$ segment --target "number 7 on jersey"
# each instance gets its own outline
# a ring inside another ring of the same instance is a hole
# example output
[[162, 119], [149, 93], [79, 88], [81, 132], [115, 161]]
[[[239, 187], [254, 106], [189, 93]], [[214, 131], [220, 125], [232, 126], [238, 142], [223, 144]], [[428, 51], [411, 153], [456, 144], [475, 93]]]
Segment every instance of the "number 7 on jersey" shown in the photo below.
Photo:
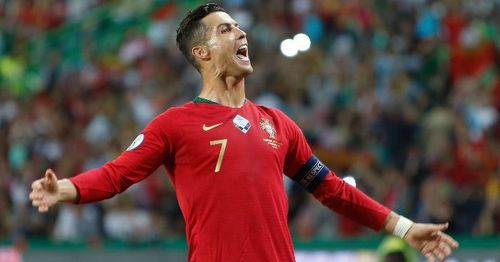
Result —
[[221, 144], [221, 146], [218, 158], [215, 169], [215, 173], [218, 173], [220, 170], [222, 162], [227, 144], [227, 139], [219, 139], [221, 140], [216, 140], [210, 141], [210, 144], [211, 146]]

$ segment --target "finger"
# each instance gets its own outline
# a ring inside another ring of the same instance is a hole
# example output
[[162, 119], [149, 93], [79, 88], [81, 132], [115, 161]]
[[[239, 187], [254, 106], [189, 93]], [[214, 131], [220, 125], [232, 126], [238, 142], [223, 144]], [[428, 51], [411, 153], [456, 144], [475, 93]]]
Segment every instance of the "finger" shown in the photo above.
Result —
[[53, 183], [52, 178], [52, 176], [53, 178], [52, 173], [50, 169], [47, 169], [45, 173], [45, 175], [43, 179], [44, 185], [48, 187], [52, 185]]
[[33, 200], [32, 203], [33, 206], [36, 207], [44, 207], [44, 206], [48, 208], [48, 205], [46, 201], [43, 198], [38, 200]]
[[41, 203], [39, 207], [38, 208], [39, 212], [47, 212], [48, 210], [48, 205], [45, 203]]
[[427, 258], [429, 262], [435, 262], [436, 260], [436, 259], [432, 253], [430, 252], [426, 253], [423, 255]]
[[432, 234], [437, 234], [436, 232], [440, 231], [444, 231], [448, 228], [449, 224], [450, 223], [446, 223], [442, 224], [431, 224], [430, 227], [431, 230], [435, 232]]
[[41, 190], [42, 188], [42, 182], [41, 184], [42, 180], [41, 179], [37, 179], [39, 180], [34, 181], [31, 186], [33, 190]]
[[32, 206], [35, 207], [39, 207], [41, 205], [41, 201], [39, 200], [33, 200], [32, 202]]
[[446, 257], [444, 253], [441, 251], [442, 250], [438, 248], [433, 251], [434, 256], [438, 258], [440, 260], [444, 260], [445, 256]]
[[47, 168], [44, 179], [46, 188], [50, 191], [52, 191], [56, 190], [57, 180], [57, 178], [53, 170]]
[[452, 238], [452, 237], [445, 233], [443, 233], [441, 232], [440, 234], [443, 241], [447, 243], [450, 247], [455, 248], [457, 248], [459, 245], [459, 243]]
[[424, 254], [428, 254], [434, 257], [434, 259], [438, 259], [437, 258], [441, 259], [439, 256], [439, 241], [433, 241], [430, 241], [425, 244], [421, 251]]
[[439, 241], [436, 241], [432, 240], [434, 241], [430, 241], [426, 243], [425, 243], [421, 250], [421, 251], [423, 254], [432, 253], [439, 245]]
[[36, 191], [32, 191], [29, 195], [29, 198], [32, 200], [40, 200], [43, 196], [44, 195]]
[[451, 255], [452, 251], [449, 245], [443, 241], [440, 244], [440, 248], [441, 252], [446, 256], [444, 257], [449, 257], [447, 256]]
[[45, 179], [46, 177], [49, 183], [53, 183], [57, 181], [57, 178], [55, 172], [51, 169], [47, 169], [45, 173]]

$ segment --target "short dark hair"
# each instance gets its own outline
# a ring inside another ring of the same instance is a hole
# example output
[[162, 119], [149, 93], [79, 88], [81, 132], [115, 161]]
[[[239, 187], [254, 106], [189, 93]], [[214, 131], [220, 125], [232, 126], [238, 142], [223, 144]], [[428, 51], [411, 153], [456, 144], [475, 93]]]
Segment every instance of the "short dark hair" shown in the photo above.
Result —
[[191, 52], [191, 49], [195, 46], [204, 43], [206, 40], [206, 33], [208, 29], [201, 21], [204, 17], [213, 12], [219, 12], [217, 11], [225, 12], [225, 10], [217, 4], [213, 3], [208, 3], [199, 6], [189, 12], [186, 16], [181, 22], [177, 30], [177, 34], [176, 39], [177, 45], [180, 50], [189, 62], [200, 72], [199, 66]]

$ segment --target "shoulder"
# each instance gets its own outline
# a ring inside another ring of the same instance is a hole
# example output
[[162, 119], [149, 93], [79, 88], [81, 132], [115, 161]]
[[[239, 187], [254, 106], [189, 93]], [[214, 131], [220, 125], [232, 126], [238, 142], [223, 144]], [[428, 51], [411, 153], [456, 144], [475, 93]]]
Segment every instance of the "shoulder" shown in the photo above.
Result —
[[179, 106], [174, 106], [167, 109], [158, 115], [150, 121], [147, 128], [151, 128], [155, 129], [166, 130], [170, 127], [178, 125], [178, 121], [184, 119], [187, 114], [189, 114], [189, 110], [191, 106], [192, 102], [189, 102]]
[[176, 117], [180, 115], [189, 113], [189, 111], [193, 109], [194, 105], [194, 103], [190, 101], [184, 104], [178, 106], [174, 106], [170, 107], [160, 114], [158, 117], [163, 118]]
[[188, 102], [184, 104], [183, 105], [170, 107], [161, 113], [152, 120], [152, 122], [158, 122], [173, 121], [184, 115], [189, 114], [189, 112], [192, 108], [192, 102]]
[[283, 121], [287, 121], [285, 122], [291, 121], [293, 122], [289, 116], [281, 110], [277, 108], [273, 107], [266, 106], [264, 105], [254, 104], [254, 106], [258, 108], [258, 110], [263, 112], [267, 114], [271, 117], [273, 118], [273, 120], [282, 122]]
[[294, 137], [298, 134], [301, 134], [302, 132], [298, 126], [286, 113], [281, 110], [277, 108], [254, 104], [262, 114], [263, 113], [268, 116], [278, 130], [280, 130], [289, 136]]

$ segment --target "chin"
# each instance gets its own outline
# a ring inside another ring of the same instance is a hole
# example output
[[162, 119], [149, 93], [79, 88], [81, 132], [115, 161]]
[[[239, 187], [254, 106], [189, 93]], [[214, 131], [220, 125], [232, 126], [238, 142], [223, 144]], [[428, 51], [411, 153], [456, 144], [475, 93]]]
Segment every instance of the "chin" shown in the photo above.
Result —
[[241, 57], [235, 56], [233, 62], [234, 67], [236, 70], [237, 75], [239, 75], [243, 77], [245, 77], [249, 75], [253, 72], [253, 67], [252, 67], [250, 59], [246, 56], [245, 57]]
[[243, 78], [248, 76], [249, 75], [253, 72], [253, 67], [249, 64], [244, 65], [238, 64], [236, 64], [236, 65], [227, 71], [226, 75], [228, 76], [232, 76], [238, 78], [243, 77]]
[[251, 74], [252, 72], [253, 74], [253, 67], [250, 65], [247, 66], [243, 68], [242, 69], [242, 73], [243, 77], [245, 77]]

